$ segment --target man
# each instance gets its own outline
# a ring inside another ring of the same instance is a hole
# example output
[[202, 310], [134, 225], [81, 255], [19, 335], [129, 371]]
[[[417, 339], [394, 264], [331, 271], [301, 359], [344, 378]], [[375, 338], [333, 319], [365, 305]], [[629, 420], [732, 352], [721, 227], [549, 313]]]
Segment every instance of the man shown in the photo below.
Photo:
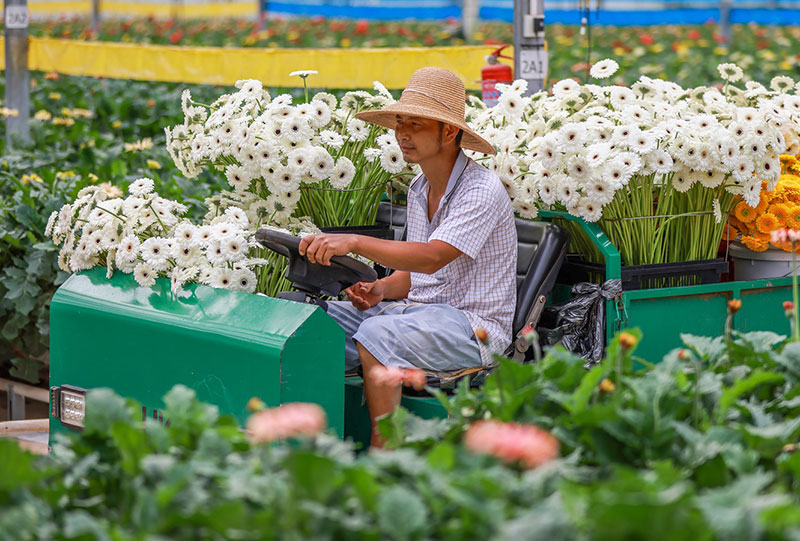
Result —
[[[516, 300], [516, 278], [517, 239], [511, 202], [498, 176], [466, 157], [461, 148], [492, 154], [493, 147], [469, 128], [465, 121], [465, 88], [460, 79], [444, 68], [429, 67], [415, 71], [399, 100], [381, 110], [358, 113], [357, 118], [393, 129], [406, 161], [419, 164], [423, 173], [410, 184], [407, 202], [407, 241], [393, 241], [357, 235], [323, 234], [304, 237], [299, 249], [311, 262], [329, 264], [331, 256], [356, 253], [397, 271], [372, 283], [359, 283], [346, 290], [350, 302], [330, 302], [328, 312], [346, 330], [346, 363], [349, 368], [362, 364], [366, 399], [373, 424], [372, 445], [379, 446], [383, 443], [375, 427], [377, 418], [393, 411], [401, 400], [401, 387], [384, 385], [379, 373], [385, 367], [418, 368], [430, 373], [473, 368], [492, 364], [490, 349], [502, 352], [511, 341], [511, 329]], [[480, 329], [487, 333], [489, 348], [483, 348], [475, 333]]]

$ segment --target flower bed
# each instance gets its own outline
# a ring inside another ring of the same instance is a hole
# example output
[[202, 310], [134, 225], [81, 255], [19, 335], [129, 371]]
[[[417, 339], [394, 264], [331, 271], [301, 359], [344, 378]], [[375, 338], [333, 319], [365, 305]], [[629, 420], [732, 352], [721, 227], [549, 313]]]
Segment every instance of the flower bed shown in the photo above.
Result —
[[[461, 45], [465, 43], [458, 35], [458, 21], [432, 22], [373, 22], [317, 18], [273, 19], [266, 21], [264, 29], [257, 29], [252, 21], [236, 20], [202, 21], [162, 21], [145, 19], [105, 20], [97, 36], [90, 31], [88, 18], [32, 23], [30, 33], [37, 36], [162, 44], [249, 47], [389, 47]], [[644, 27], [592, 27], [591, 63], [605, 57], [616, 57], [621, 65], [615, 82], [634, 83], [641, 74], [678, 82], [687, 87], [717, 82], [716, 64], [728, 61], [738, 63], [756, 80], [766, 81], [777, 75], [800, 75], [800, 58], [795, 53], [800, 47], [800, 31], [794, 26], [732, 25], [732, 39], [728, 42], [719, 34], [717, 25], [698, 26], [665, 25]], [[573, 76], [587, 81], [587, 37], [581, 35], [578, 26], [547, 25], [550, 79], [554, 81]], [[513, 43], [512, 27], [509, 23], [487, 22], [482, 24], [469, 43], [480, 44]]]
[[450, 412], [449, 419], [425, 420], [400, 410], [380, 423], [394, 451], [356, 454], [350, 443], [320, 432], [325, 420], [314, 405], [291, 405], [254, 414], [248, 439], [230, 417], [219, 417], [215, 407], [199, 402], [188, 388], [177, 386], [164, 397], [166, 426], [148, 418], [142, 423], [140, 407], [102, 389], [87, 395], [86, 429], [57, 444], [50, 456], [36, 458], [19, 450], [13, 442], [0, 440], [0, 532], [14, 532], [15, 539], [163, 537], [167, 538], [498, 539], [791, 539], [800, 534], [800, 410], [797, 363], [799, 345], [769, 331], [715, 338], [683, 336], [685, 344], [649, 371], [632, 371], [637, 332], [622, 333], [610, 346], [607, 358], [587, 372], [582, 360], [555, 348], [539, 364], [523, 365], [505, 360], [480, 391], [461, 387], [453, 398], [440, 397]]

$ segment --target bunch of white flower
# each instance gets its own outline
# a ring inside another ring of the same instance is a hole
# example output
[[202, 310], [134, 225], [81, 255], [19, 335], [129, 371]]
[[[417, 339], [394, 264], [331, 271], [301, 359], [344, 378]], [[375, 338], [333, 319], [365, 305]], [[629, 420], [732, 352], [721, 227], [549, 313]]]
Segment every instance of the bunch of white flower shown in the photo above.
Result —
[[[467, 113], [471, 125], [489, 139], [498, 151], [493, 157], [472, 154], [498, 173], [507, 188], [517, 212], [524, 217], [535, 217], [537, 207], [562, 208], [593, 223], [603, 217], [603, 209], [613, 201], [629, 197], [632, 178], [649, 177], [658, 188], [669, 186], [681, 194], [696, 186], [712, 191], [707, 210], [715, 213], [719, 221], [728, 208], [718, 209], [723, 193], [741, 195], [752, 207], [758, 204], [763, 181], [772, 190], [780, 175], [779, 155], [789, 149], [790, 154], [800, 150], [800, 95], [788, 93], [796, 87], [790, 77], [775, 77], [768, 90], [758, 83], [748, 82], [744, 90], [732, 85], [742, 72], [734, 65], [722, 65], [719, 72], [727, 80], [722, 91], [713, 87], [683, 88], [672, 82], [641, 77], [632, 87], [583, 85], [569, 79], [554, 84], [552, 95], [542, 92], [525, 98], [525, 84], [498, 85], [501, 92], [498, 105], [488, 109], [478, 100], [472, 99]], [[616, 70], [616, 63], [605, 59], [592, 70], [594, 77], [607, 78]]]
[[129, 185], [129, 195], [124, 198], [110, 198], [107, 192], [96, 186], [84, 188], [73, 203], [65, 205], [49, 217], [45, 233], [61, 248], [58, 261], [59, 267], [66, 272], [77, 272], [101, 265], [107, 267], [107, 277], [111, 277], [115, 269], [132, 274], [140, 286], [151, 287], [159, 276], [170, 278], [172, 291], [177, 294], [186, 282], [197, 282], [217, 287], [247, 292], [255, 292], [257, 281], [253, 268], [261, 264], [262, 259], [247, 257], [252, 247], [250, 239], [250, 221], [246, 212], [236, 207], [230, 207], [198, 226], [180, 217], [188, 211], [185, 206], [161, 197], [153, 191], [153, 180], [143, 177]]
[[354, 118], [355, 113], [364, 109], [381, 107], [392, 101], [392, 95], [376, 81], [376, 95], [364, 91], [348, 92], [338, 104], [336, 96], [323, 92], [316, 94], [309, 102], [293, 106], [292, 97], [286, 94], [271, 98], [258, 80], [236, 82], [237, 92], [222, 96], [209, 106], [195, 103], [187, 89], [182, 96], [184, 124], [165, 129], [169, 154], [181, 172], [192, 179], [209, 165], [223, 170], [233, 193], [241, 200], [247, 199], [248, 207], [242, 207], [251, 219], [261, 224], [285, 225], [298, 206], [304, 186], [317, 186], [339, 190], [359, 187], [362, 179], [384, 184], [407, 168], [401, 152], [393, 137], [380, 137], [385, 130]]

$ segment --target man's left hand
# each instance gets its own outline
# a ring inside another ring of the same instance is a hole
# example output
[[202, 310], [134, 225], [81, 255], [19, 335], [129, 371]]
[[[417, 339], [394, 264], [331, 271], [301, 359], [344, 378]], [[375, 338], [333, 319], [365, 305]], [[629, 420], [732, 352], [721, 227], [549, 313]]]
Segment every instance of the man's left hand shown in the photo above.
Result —
[[306, 256], [311, 263], [318, 263], [324, 265], [330, 265], [330, 261], [333, 256], [342, 255], [347, 255], [352, 252], [355, 245], [355, 235], [347, 234], [314, 234], [302, 238], [299, 247], [299, 253]]

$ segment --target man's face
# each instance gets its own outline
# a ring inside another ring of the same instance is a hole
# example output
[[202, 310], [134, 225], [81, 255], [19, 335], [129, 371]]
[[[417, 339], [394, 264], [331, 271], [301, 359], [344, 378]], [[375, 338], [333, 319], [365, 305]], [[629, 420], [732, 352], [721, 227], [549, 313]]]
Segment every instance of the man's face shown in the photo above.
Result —
[[410, 163], [420, 163], [438, 154], [442, 146], [442, 130], [441, 125], [438, 121], [424, 118], [404, 115], [397, 115], [397, 122], [395, 130], [396, 139], [402, 151], [404, 159]]

